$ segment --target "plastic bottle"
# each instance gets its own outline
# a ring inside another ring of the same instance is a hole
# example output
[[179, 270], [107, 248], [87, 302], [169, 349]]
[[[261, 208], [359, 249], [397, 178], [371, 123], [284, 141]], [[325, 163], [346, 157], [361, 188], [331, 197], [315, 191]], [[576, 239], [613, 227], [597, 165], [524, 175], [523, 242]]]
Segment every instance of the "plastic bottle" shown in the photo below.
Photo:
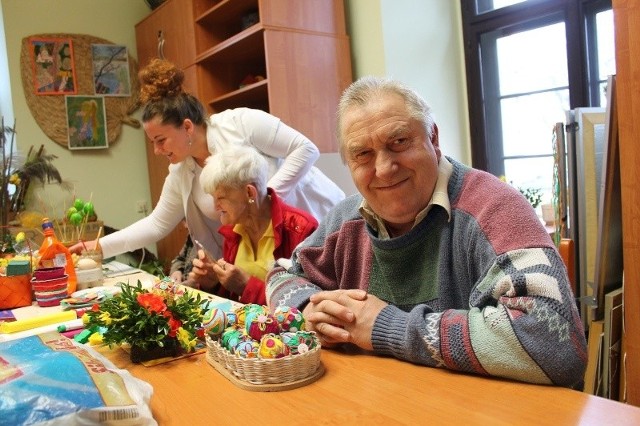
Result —
[[53, 229], [53, 224], [49, 218], [43, 218], [42, 227], [44, 235], [44, 240], [39, 250], [40, 258], [38, 266], [42, 268], [63, 266], [68, 277], [68, 289], [67, 293], [70, 295], [76, 291], [77, 279], [71, 254], [67, 247], [58, 240]]

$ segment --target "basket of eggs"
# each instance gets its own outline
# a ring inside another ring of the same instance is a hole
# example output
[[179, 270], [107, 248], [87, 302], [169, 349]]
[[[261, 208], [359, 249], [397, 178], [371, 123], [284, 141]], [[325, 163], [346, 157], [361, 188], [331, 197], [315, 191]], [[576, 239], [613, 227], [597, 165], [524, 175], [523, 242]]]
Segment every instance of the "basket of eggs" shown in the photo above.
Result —
[[318, 379], [325, 372], [320, 360], [320, 343], [315, 333], [305, 330], [305, 323], [302, 313], [294, 307], [279, 307], [271, 314], [265, 306], [250, 304], [236, 308], [232, 313], [215, 308], [208, 311], [203, 318], [203, 326], [206, 333], [207, 353], [206, 358], [211, 365], [233, 383], [244, 389], [258, 391], [273, 391], [291, 389], [305, 385]]

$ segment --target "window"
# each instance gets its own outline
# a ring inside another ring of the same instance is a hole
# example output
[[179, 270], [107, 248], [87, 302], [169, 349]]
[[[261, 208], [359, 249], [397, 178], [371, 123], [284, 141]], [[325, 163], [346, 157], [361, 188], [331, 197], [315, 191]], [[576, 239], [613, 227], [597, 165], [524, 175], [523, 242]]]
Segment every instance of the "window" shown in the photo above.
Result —
[[517, 187], [542, 189], [544, 200], [550, 201], [553, 172], [552, 131], [556, 122], [565, 122], [566, 111], [578, 107], [605, 106], [607, 76], [615, 73], [613, 18], [610, 0], [461, 0], [462, 7], [470, 119], [473, 166], [498, 176], [503, 175]]

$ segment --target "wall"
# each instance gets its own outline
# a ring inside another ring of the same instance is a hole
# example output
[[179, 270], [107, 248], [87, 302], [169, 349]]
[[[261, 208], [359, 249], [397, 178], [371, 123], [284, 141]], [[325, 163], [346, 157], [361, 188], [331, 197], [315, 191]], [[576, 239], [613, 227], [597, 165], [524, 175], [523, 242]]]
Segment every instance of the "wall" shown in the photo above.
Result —
[[444, 154], [449, 155], [467, 164], [471, 164], [466, 93], [465, 72], [460, 2], [445, 0], [381, 0], [382, 32], [384, 44], [386, 75], [402, 81], [417, 90], [432, 107], [439, 128], [440, 144]]
[[[467, 164], [471, 164], [470, 140], [468, 122], [461, 15], [459, 2], [447, 0], [345, 0], [347, 19], [347, 29], [351, 42], [352, 64], [354, 79], [367, 75], [388, 76], [402, 81], [418, 91], [432, 107], [440, 132], [440, 141], [443, 152]], [[316, 165], [335, 181], [350, 195], [356, 191], [347, 169], [342, 163], [338, 154], [323, 154]]]
[[[9, 74], [7, 53], [5, 49], [0, 48], [0, 114], [4, 119], [5, 125], [13, 125], [14, 116], [13, 115], [13, 109], [11, 103], [11, 99]], [[4, 28], [0, 26], [0, 46], [6, 46]], [[0, 22], [3, 21], [2, 9], [0, 6]]]
[[[91, 197], [100, 218], [109, 226], [120, 228], [142, 217], [134, 208], [138, 200], [150, 201], [143, 131], [124, 125], [119, 140], [106, 150], [70, 151], [51, 140], [44, 134], [33, 118], [26, 103], [22, 85], [19, 60], [22, 39], [29, 35], [43, 33], [67, 33], [91, 35], [127, 46], [132, 57], [136, 58], [134, 25], [151, 11], [143, 0], [67, 0], [63, 2], [35, 0], [1, 0], [14, 114], [16, 119], [18, 148], [25, 154], [32, 144], [37, 148], [43, 143], [47, 153], [56, 155], [55, 164], [64, 178], [75, 186], [75, 195], [87, 199]], [[49, 205], [47, 214], [62, 217], [64, 207], [69, 204], [74, 194], [62, 191], [57, 185], [49, 185], [34, 192], [34, 197], [40, 195], [41, 201], [36, 198], [33, 203]]]

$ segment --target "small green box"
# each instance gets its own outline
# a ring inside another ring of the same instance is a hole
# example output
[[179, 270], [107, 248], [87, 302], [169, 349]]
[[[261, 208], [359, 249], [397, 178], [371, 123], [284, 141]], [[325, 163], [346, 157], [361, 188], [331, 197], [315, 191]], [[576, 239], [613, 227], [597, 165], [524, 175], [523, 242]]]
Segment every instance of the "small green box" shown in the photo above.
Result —
[[6, 271], [6, 276], [12, 276], [28, 274], [31, 272], [31, 266], [29, 260], [10, 260], [7, 266]]

